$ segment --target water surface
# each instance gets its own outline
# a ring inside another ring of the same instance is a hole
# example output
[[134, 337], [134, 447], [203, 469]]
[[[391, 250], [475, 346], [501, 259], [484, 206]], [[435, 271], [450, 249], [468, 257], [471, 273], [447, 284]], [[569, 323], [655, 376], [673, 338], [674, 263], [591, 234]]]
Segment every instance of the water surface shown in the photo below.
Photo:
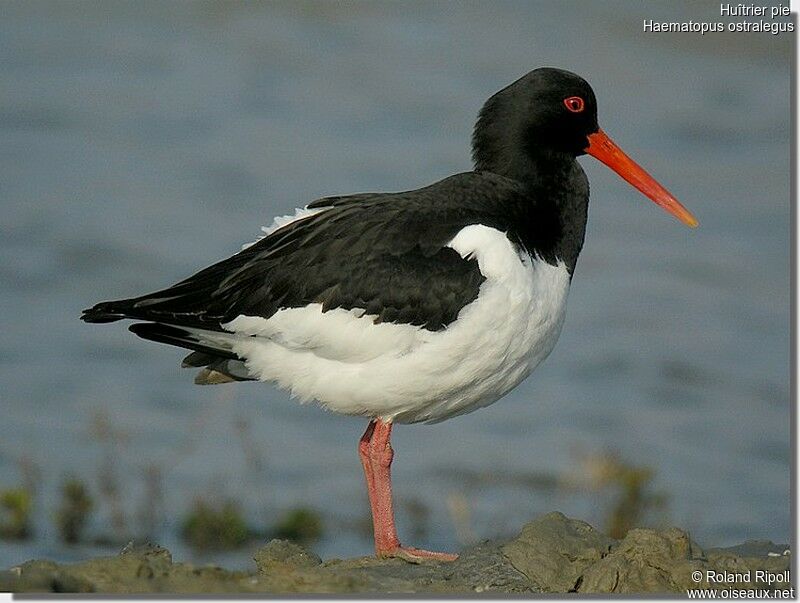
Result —
[[[418, 187], [470, 167], [468, 140], [477, 110], [488, 96], [538, 65], [560, 66], [582, 74], [595, 86], [603, 128], [693, 210], [702, 224], [695, 232], [683, 227], [590, 158], [581, 159], [593, 186], [587, 241], [575, 274], [563, 336], [552, 355], [529, 380], [491, 408], [435, 426], [402, 426], [395, 430], [395, 477], [402, 532], [408, 535], [415, 502], [429, 508], [428, 529], [413, 539], [421, 546], [455, 550], [462, 539], [509, 535], [535, 515], [557, 509], [602, 526], [607, 501], [599, 494], [526, 485], [524, 475], [573, 475], [581, 455], [609, 450], [656, 471], [654, 487], [669, 494], [665, 520], [684, 527], [702, 544], [724, 546], [750, 538], [789, 539], [789, 37], [764, 35], [643, 34], [641, 20], [716, 19], [717, 3], [553, 2], [328, 3], [26, 2], [0, 4], [0, 260], [3, 333], [0, 339], [0, 486], [19, 484], [27, 462], [41, 469], [36, 539], [20, 544], [0, 543], [0, 568], [42, 555], [63, 561], [83, 557], [96, 549], [62, 547], [52, 526], [60, 480], [72, 473], [95, 487], [110, 453], [128, 522], [148, 511], [145, 473], [154, 466], [162, 472], [165, 519], [154, 536], [183, 560], [193, 556], [176, 538], [177, 525], [196, 496], [240, 499], [251, 522], [259, 524], [300, 503], [323, 511], [328, 530], [316, 549], [322, 556], [363, 554], [371, 550], [368, 534], [357, 529], [368, 510], [355, 446], [364, 422], [295, 404], [270, 385], [195, 387], [176, 350], [135, 339], [122, 326], [92, 327], [77, 320], [81, 309], [99, 300], [138, 294], [173, 283], [255, 239], [259, 226], [320, 196], [368, 190], [399, 190]], [[91, 428], [99, 412], [124, 436], [111, 453]], [[524, 476], [518, 480], [469, 480], [475, 475]], [[248, 550], [229, 561], [246, 565]], [[101, 513], [92, 528], [109, 525]]]

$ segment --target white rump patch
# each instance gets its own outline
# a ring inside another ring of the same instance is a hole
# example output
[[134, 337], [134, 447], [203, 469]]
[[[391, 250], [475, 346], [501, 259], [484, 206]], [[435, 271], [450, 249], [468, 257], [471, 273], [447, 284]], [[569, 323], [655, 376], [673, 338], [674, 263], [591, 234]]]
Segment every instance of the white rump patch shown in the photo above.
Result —
[[266, 237], [289, 224], [301, 219], [315, 215], [330, 208], [329, 207], [313, 208], [303, 207], [305, 208], [296, 208], [294, 215], [288, 215], [275, 217], [271, 225], [261, 227], [262, 234], [255, 241], [242, 245], [242, 250], [246, 249]]

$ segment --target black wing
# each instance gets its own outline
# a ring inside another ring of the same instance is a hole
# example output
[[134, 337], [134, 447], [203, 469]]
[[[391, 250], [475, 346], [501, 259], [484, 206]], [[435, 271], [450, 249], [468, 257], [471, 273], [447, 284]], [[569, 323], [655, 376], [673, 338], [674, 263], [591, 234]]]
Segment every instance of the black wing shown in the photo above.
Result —
[[323, 199], [310, 204], [310, 208], [328, 208], [320, 213], [288, 224], [232, 257], [211, 266], [165, 290], [132, 299], [101, 303], [84, 312], [83, 319], [89, 322], [107, 322], [128, 318], [221, 332], [221, 325], [243, 314], [268, 318], [280, 309], [321, 303], [323, 310], [362, 308], [376, 320], [415, 325], [434, 331], [442, 329], [455, 320], [461, 308], [474, 300], [484, 279], [475, 260], [465, 259], [446, 245], [462, 227], [477, 223], [503, 228], [503, 201], [516, 193], [515, 185], [505, 179], [488, 174], [465, 173], [454, 176], [425, 188], [404, 193], [368, 194]]

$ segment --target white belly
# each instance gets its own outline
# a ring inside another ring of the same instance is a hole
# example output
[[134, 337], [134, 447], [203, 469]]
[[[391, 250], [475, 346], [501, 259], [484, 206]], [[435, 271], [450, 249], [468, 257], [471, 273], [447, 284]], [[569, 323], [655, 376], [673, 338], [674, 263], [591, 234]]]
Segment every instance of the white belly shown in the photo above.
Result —
[[301, 401], [315, 401], [334, 412], [380, 418], [397, 422], [440, 421], [491, 404], [521, 382], [553, 349], [563, 323], [570, 278], [565, 264], [553, 265], [517, 252], [504, 233], [483, 225], [471, 225], [461, 230], [448, 245], [464, 257], [475, 257], [485, 278], [476, 300], [462, 309], [457, 319], [444, 330], [433, 332], [411, 325], [377, 324], [362, 311], [337, 309], [322, 313], [320, 304], [280, 311], [268, 319], [240, 316], [223, 326], [229, 331], [249, 337], [235, 337], [232, 348], [255, 378], [276, 383]]

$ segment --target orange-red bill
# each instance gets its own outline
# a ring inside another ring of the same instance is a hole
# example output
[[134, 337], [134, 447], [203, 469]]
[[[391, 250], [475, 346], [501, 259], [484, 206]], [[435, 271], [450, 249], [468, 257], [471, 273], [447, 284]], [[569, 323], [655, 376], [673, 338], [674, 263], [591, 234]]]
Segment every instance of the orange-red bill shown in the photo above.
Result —
[[602, 162], [613, 170], [629, 183], [657, 204], [688, 226], [693, 228], [698, 225], [697, 219], [670, 193], [642, 168], [623, 152], [602, 130], [598, 131], [588, 136], [589, 145], [584, 151]]

